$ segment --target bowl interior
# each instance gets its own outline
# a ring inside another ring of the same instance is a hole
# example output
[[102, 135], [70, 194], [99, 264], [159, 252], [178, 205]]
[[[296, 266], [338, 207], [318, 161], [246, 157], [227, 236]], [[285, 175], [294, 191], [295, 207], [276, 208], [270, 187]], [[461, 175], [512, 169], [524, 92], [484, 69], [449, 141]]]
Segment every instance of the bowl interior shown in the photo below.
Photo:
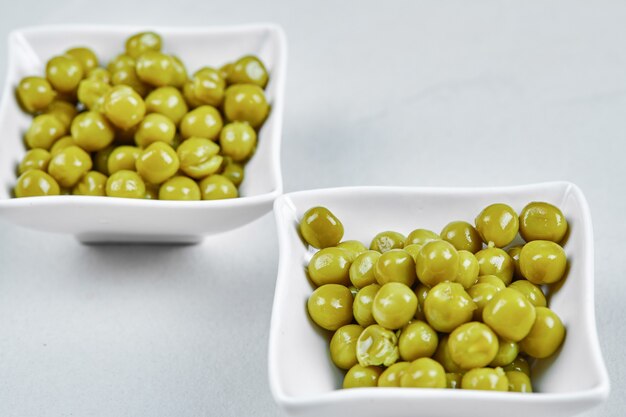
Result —
[[26, 151], [22, 138], [33, 118], [19, 108], [14, 96], [14, 90], [21, 78], [31, 75], [45, 76], [45, 64], [52, 56], [61, 54], [70, 47], [84, 45], [93, 49], [103, 65], [123, 51], [125, 39], [130, 35], [139, 31], [154, 30], [163, 37], [163, 50], [181, 58], [190, 74], [204, 66], [219, 67], [246, 54], [256, 54], [265, 63], [270, 73], [270, 81], [266, 89], [267, 98], [273, 107], [270, 115], [259, 134], [257, 151], [246, 167], [246, 177], [239, 190], [243, 197], [270, 193], [282, 188], [279, 166], [278, 149], [281, 132], [282, 106], [285, 60], [285, 47], [282, 32], [272, 25], [255, 25], [253, 26], [200, 28], [120, 27], [82, 27], [75, 26], [25, 29], [13, 32], [9, 39], [9, 65], [0, 113], [0, 123], [3, 133], [3, 139], [0, 144], [0, 199], [9, 199], [16, 180], [15, 168]]
[[270, 339], [270, 378], [275, 388], [286, 397], [308, 397], [329, 392], [341, 388], [342, 374], [330, 361], [328, 350], [329, 335], [314, 326], [307, 315], [306, 302], [313, 289], [306, 276], [305, 268], [313, 252], [306, 247], [297, 232], [297, 221], [308, 208], [319, 205], [328, 207], [343, 222], [345, 230], [344, 239], [356, 239], [368, 245], [375, 234], [385, 230], [393, 230], [407, 234], [415, 228], [427, 228], [438, 232], [450, 221], [463, 220], [473, 223], [474, 217], [487, 205], [497, 202], [508, 203], [518, 212], [530, 201], [548, 201], [560, 207], [569, 221], [571, 232], [564, 246], [570, 263], [570, 269], [564, 284], [553, 292], [549, 305], [562, 319], [567, 329], [567, 335], [561, 350], [550, 359], [538, 362], [533, 371], [534, 391], [545, 393], [558, 393], [588, 390], [601, 384], [606, 376], [598, 348], [593, 309], [593, 251], [590, 219], [585, 200], [577, 187], [567, 183], [551, 183], [528, 186], [487, 189], [424, 189], [369, 187], [323, 190], [288, 194], [280, 198], [275, 205], [281, 248], [281, 257]]

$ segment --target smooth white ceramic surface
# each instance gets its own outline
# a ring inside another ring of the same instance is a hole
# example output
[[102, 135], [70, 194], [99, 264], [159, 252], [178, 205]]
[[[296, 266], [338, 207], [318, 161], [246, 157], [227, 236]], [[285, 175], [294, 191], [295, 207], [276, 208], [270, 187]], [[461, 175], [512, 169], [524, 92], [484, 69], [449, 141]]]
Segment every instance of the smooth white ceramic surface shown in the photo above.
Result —
[[[571, 416], [601, 403], [609, 395], [609, 380], [599, 347], [594, 314], [594, 257], [591, 218], [586, 200], [579, 188], [570, 183], [560, 182], [522, 186], [489, 188], [415, 188], [369, 187], [338, 188], [289, 193], [274, 202], [280, 249], [280, 259], [269, 341], [269, 381], [275, 400], [292, 416], [343, 416], [347, 415], [405, 417], [420, 415], [436, 416], [499, 417], [506, 408], [506, 416]], [[519, 211], [530, 201], [547, 201], [560, 207], [568, 219], [570, 232], [564, 245], [570, 268], [565, 282], [550, 295], [549, 305], [561, 318], [567, 330], [565, 342], [557, 355], [535, 364], [533, 371], [534, 394], [496, 393], [473, 391], [418, 389], [364, 389], [340, 390], [343, 375], [330, 361], [328, 350], [328, 334], [317, 329], [309, 319], [306, 310], [306, 301], [314, 289], [306, 277], [305, 268], [314, 250], [303, 242], [298, 233], [298, 221], [306, 210], [319, 205], [327, 207], [341, 220], [345, 228], [344, 239], [356, 239], [367, 245], [379, 231], [394, 230], [407, 234], [418, 227], [439, 231], [451, 220], [471, 221], [482, 208], [494, 202], [504, 202]]]
[[[16, 30], [9, 35], [7, 75], [0, 107], [0, 129], [3, 134], [0, 143], [0, 216], [21, 225], [45, 231], [72, 234], [86, 242], [196, 242], [206, 235], [224, 232], [251, 222], [269, 211], [273, 200], [283, 191], [280, 167], [280, 145], [282, 125], [286, 63], [286, 42], [283, 30], [274, 24], [254, 24], [256, 25], [183, 28], [151, 26], [64, 26], [38, 27]], [[254, 54], [260, 57], [267, 66], [271, 78], [265, 91], [273, 110], [259, 133], [257, 151], [246, 167], [245, 178], [240, 188], [241, 198], [221, 201], [182, 202], [138, 200], [77, 196], [62, 196], [13, 199], [9, 196], [16, 180], [15, 169], [26, 151], [22, 137], [33, 117], [20, 110], [13, 93], [16, 85], [23, 76], [44, 74], [46, 60], [78, 44], [90, 45], [104, 64], [123, 51], [124, 41], [128, 36], [142, 30], [155, 30], [164, 38], [164, 51], [176, 54], [182, 59], [190, 73], [204, 66], [218, 66], [247, 54]]]

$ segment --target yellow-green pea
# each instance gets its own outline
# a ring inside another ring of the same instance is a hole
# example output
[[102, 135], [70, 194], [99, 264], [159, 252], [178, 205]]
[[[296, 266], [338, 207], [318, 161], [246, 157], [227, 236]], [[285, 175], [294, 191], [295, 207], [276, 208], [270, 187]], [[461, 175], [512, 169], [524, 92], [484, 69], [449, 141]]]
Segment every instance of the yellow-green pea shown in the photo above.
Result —
[[105, 95], [110, 91], [111, 87], [108, 83], [95, 79], [84, 79], [79, 84], [77, 94], [79, 101], [84, 104], [87, 109], [92, 110], [98, 110], [102, 109]]
[[507, 287], [505, 285], [500, 278], [494, 275], [481, 275], [483, 276], [479, 276], [476, 282], [477, 284], [486, 283], [490, 284], [498, 288], [498, 290], [501, 290]]
[[406, 325], [415, 315], [417, 308], [417, 297], [410, 287], [404, 284], [396, 282], [390, 282], [385, 284], [379, 289], [374, 298], [372, 305], [372, 314], [376, 322], [380, 325], [388, 329], [398, 329]]
[[251, 55], [247, 55], [240, 58], [229, 68], [228, 75], [228, 84], [254, 84], [262, 88], [266, 86], [269, 78], [267, 70], [261, 60], [255, 56]]
[[418, 307], [415, 316], [416, 319], [425, 321], [426, 317], [424, 311], [424, 303], [428, 295], [430, 288], [420, 283], [416, 286], [414, 291], [417, 297], [418, 301]]
[[183, 62], [175, 55], [170, 56], [174, 73], [172, 78], [171, 85], [177, 88], [181, 88], [185, 83], [188, 79], [187, 70]]
[[494, 247], [488, 247], [476, 253], [475, 256], [479, 264], [479, 275], [494, 275], [500, 278], [506, 286], [511, 283], [515, 267], [512, 259], [504, 250]]
[[507, 377], [508, 383], [508, 392], [514, 392], [529, 393], [533, 392], [532, 385], [529, 377], [525, 373], [518, 371], [509, 371], [505, 372]]
[[177, 154], [170, 145], [163, 142], [155, 142], [146, 147], [136, 160], [136, 170], [143, 179], [152, 184], [160, 184], [175, 175], [179, 168], [180, 164]]
[[76, 59], [80, 64], [83, 70], [83, 74], [87, 74], [92, 70], [99, 66], [98, 59], [95, 53], [90, 48], [84, 47], [76, 47], [66, 50], [65, 54], [69, 55]]
[[519, 280], [510, 284], [509, 288], [516, 290], [523, 294], [528, 300], [532, 304], [536, 307], [547, 307], [547, 301], [544, 294], [540, 287], [526, 280]]
[[85, 174], [92, 169], [92, 161], [90, 155], [78, 146], [70, 146], [63, 149], [53, 156], [49, 164], [48, 169], [49, 174], [63, 187], [70, 188], [74, 186], [81, 178]]
[[391, 282], [399, 282], [411, 287], [416, 280], [415, 262], [411, 256], [405, 251], [401, 249], [393, 249], [382, 254], [378, 259], [374, 267], [374, 274], [377, 282], [381, 285]]
[[355, 388], [376, 387], [378, 382], [379, 377], [383, 371], [382, 368], [375, 366], [364, 367], [359, 364], [355, 364], [346, 374], [342, 386], [344, 389]]
[[445, 371], [442, 365], [434, 360], [429, 358], [419, 358], [411, 363], [405, 370], [403, 375], [401, 378], [401, 387], [424, 388], [446, 388], [446, 380]]
[[479, 275], [479, 264], [477, 259], [471, 252], [463, 250], [458, 251], [459, 264], [457, 274], [454, 281], [462, 285], [467, 290], [476, 283]]
[[107, 64], [107, 69], [110, 74], [111, 75], [118, 71], [123, 70], [127, 70], [131, 69], [134, 71], [136, 64], [136, 62], [134, 58], [127, 54], [119, 54], [112, 60]]
[[414, 244], [404, 245], [404, 251], [407, 252], [413, 259], [415, 263], [418, 255], [421, 250], [422, 246], [423, 245]]
[[108, 158], [115, 148], [115, 146], [111, 145], [101, 150], [97, 151], [94, 155], [93, 159], [94, 169], [95, 170], [107, 176], [109, 175], [108, 166]]
[[333, 283], [348, 286], [350, 285], [349, 270], [351, 263], [346, 251], [336, 247], [327, 247], [315, 253], [309, 263], [307, 268], [309, 277], [316, 286]]
[[528, 335], [535, 321], [536, 315], [535, 308], [525, 296], [518, 291], [509, 288], [505, 288], [500, 291], [485, 305], [482, 316], [485, 323], [495, 331], [498, 335], [507, 340], [516, 342], [521, 340]]
[[242, 165], [233, 161], [229, 158], [223, 158], [222, 169], [221, 174], [227, 178], [232, 181], [235, 186], [239, 187], [243, 181], [244, 177], [244, 169]]
[[318, 206], [307, 210], [302, 217], [299, 224], [299, 231], [306, 242], [310, 245], [316, 248], [324, 248], [337, 245], [342, 239], [344, 232], [343, 223], [327, 208]]
[[517, 213], [509, 206], [501, 203], [497, 203], [488, 206], [479, 213], [475, 220], [476, 228], [483, 241], [488, 244], [492, 242], [496, 247], [501, 248], [511, 243], [517, 234], [519, 229], [519, 222]]
[[441, 236], [432, 231], [425, 229], [416, 229], [409, 233], [406, 239], [406, 245], [415, 244], [423, 246], [428, 243], [432, 241], [441, 240]]
[[221, 105], [223, 101], [226, 86], [226, 82], [222, 77], [219, 71], [208, 67], [204, 67], [195, 73], [190, 86], [195, 100], [202, 104], [205, 104], [217, 107]]
[[138, 77], [141, 81], [152, 86], [161, 87], [171, 85], [175, 75], [175, 71], [170, 56], [156, 51], [147, 51], [138, 56], [135, 69]]
[[75, 146], [77, 145], [72, 136], [65, 136], [63, 137], [62, 137], [56, 141], [54, 143], [50, 149], [50, 154], [53, 156], [59, 152], [60, 151], [70, 146]]
[[146, 191], [145, 183], [139, 175], [135, 171], [122, 170], [113, 174], [107, 179], [106, 188], [106, 195], [110, 197], [131, 198], [144, 198]]
[[451, 373], [460, 373], [464, 372], [463, 368], [453, 361], [450, 354], [449, 343], [449, 334], [443, 334], [439, 340], [439, 344], [433, 358], [443, 366], [446, 372]]
[[551, 241], [539, 240], [535, 240], [525, 244], [520, 253], [520, 269], [523, 276], [529, 281], [537, 285], [550, 284], [560, 281], [564, 277], [567, 266], [567, 258], [565, 252], [561, 246]]
[[208, 139], [203, 138], [191, 137], [180, 144], [176, 151], [180, 162], [180, 169], [191, 178], [198, 179], [204, 178], [218, 171], [224, 158], [218, 154], [220, 149], [218, 145]]
[[508, 341], [502, 338], [499, 338], [499, 347], [498, 352], [495, 357], [489, 365], [489, 366], [494, 367], [500, 366], [503, 367], [512, 363], [518, 355], [519, 351], [518, 343], [512, 341]]
[[46, 109], [53, 101], [56, 95], [56, 94], [48, 80], [42, 77], [30, 76], [32, 77], [26, 77], [21, 80], [16, 89], [17, 96], [20, 103], [25, 110], [30, 113], [35, 113]]
[[356, 240], [346, 240], [348, 241], [343, 241], [338, 244], [337, 243], [337, 247], [345, 250], [350, 253], [351, 262], [355, 260], [357, 256], [367, 251], [367, 248], [360, 242]]
[[520, 349], [530, 356], [539, 359], [547, 358], [553, 354], [561, 345], [565, 336], [565, 328], [559, 316], [551, 310], [545, 307], [536, 307], [536, 319], [527, 336], [519, 342]]
[[417, 278], [424, 284], [428, 286], [433, 286], [441, 282], [454, 280], [457, 276], [459, 265], [459, 258], [457, 250], [448, 242], [440, 240], [426, 243], [422, 248], [417, 257], [416, 266]]
[[106, 116], [113, 124], [121, 129], [128, 129], [140, 123], [144, 116], [146, 111], [144, 102], [140, 95], [131, 88], [123, 85], [119, 85], [112, 88], [105, 96], [103, 109]]
[[380, 365], [389, 366], [396, 362], [399, 358], [399, 354], [397, 344], [398, 340], [395, 332], [387, 329], [379, 325], [374, 324], [367, 327], [363, 331], [359, 336], [356, 343], [356, 356], [358, 363], [362, 366]]
[[76, 109], [75, 105], [67, 101], [55, 99], [45, 110], [44, 114], [52, 115], [61, 121], [66, 128], [69, 128], [74, 117], [78, 114], [78, 110]]
[[513, 371], [518, 371], [523, 373], [530, 377], [531, 373], [529, 363], [523, 356], [519, 355], [509, 364], [504, 366], [503, 368], [506, 372]]
[[352, 311], [353, 298], [349, 289], [343, 285], [333, 284], [327, 284], [317, 288], [311, 295], [307, 302], [307, 307], [310, 318], [319, 326], [324, 329], [334, 331], [343, 326], [351, 323], [353, 318]]
[[406, 370], [410, 364], [409, 362], [397, 362], [385, 369], [380, 376], [378, 380], [378, 387], [400, 387], [400, 381]]
[[94, 68], [89, 71], [88, 71], [86, 79], [98, 80], [107, 84], [111, 84], [112, 80], [111, 74], [107, 69], [103, 68]]
[[14, 192], [17, 198], [26, 197], [56, 195], [60, 195], [60, 187], [54, 178], [45, 172], [37, 169], [32, 169], [21, 174], [17, 181]]
[[142, 152], [139, 148], [132, 146], [118, 146], [110, 154], [108, 159], [107, 168], [108, 173], [111, 174], [121, 170], [135, 170], [136, 162]]
[[496, 391], [508, 391], [509, 383], [508, 379], [502, 368], [477, 368], [469, 371], [465, 374], [463, 376], [461, 385], [462, 389]]
[[61, 55], [51, 58], [46, 65], [46, 77], [54, 89], [59, 92], [68, 94], [73, 92], [77, 89], [79, 84], [83, 77], [84, 73], [81, 62], [69, 55]]
[[234, 63], [230, 62], [229, 62], [221, 66], [219, 70], [222, 77], [223, 78], [228, 82], [229, 75], [232, 70]]
[[372, 240], [370, 244], [370, 249], [383, 253], [393, 249], [401, 249], [404, 247], [406, 238], [401, 233], [393, 231], [383, 231], [385, 232], [378, 233]]
[[133, 35], [128, 38], [125, 43], [125, 50], [127, 55], [133, 58], [136, 58], [148, 51], [160, 51], [162, 46], [162, 40], [159, 34], [149, 31], [144, 32], [140, 32]]
[[223, 155], [231, 157], [233, 161], [243, 161], [249, 159], [254, 152], [257, 141], [257, 136], [255, 131], [247, 123], [237, 122], [232, 122], [224, 126], [220, 133], [220, 142], [221, 150]]
[[469, 369], [478, 368], [486, 366], [493, 361], [497, 354], [499, 349], [499, 343], [496, 334], [485, 324], [478, 322], [469, 322], [458, 327], [451, 332], [448, 341], [449, 354], [451, 359], [463, 369]]
[[238, 197], [238, 192], [236, 187], [230, 180], [223, 176], [218, 174], [213, 174], [203, 179], [199, 184], [203, 200], [213, 200], [234, 198]]
[[565, 217], [559, 208], [551, 204], [544, 202], [532, 202], [524, 207], [519, 217], [519, 228], [520, 234], [525, 241], [544, 240], [551, 241], [557, 243], [563, 239], [568, 229], [568, 224]]
[[107, 119], [101, 113], [93, 111], [89, 111], [79, 114], [73, 121], [71, 127], [72, 138], [76, 144], [86, 151], [90, 152], [102, 150], [107, 147], [113, 142], [115, 135], [115, 131]]
[[349, 369], [358, 363], [356, 352], [357, 341], [364, 329], [361, 325], [350, 324], [341, 327], [335, 331], [331, 339], [329, 348], [331, 359], [336, 366], [342, 369], [348, 370]]
[[194, 137], [206, 138], [207, 139], [216, 140], [223, 126], [222, 118], [218, 110], [214, 107], [206, 105], [203, 105], [187, 113], [183, 118], [180, 125], [180, 132], [183, 139]]
[[476, 309], [473, 315], [474, 320], [482, 320], [482, 315], [484, 308], [488, 302], [492, 300], [495, 295], [501, 290], [498, 286], [492, 285], [494, 284], [483, 282], [485, 283], [477, 283], [468, 289], [468, 293], [476, 305]]
[[114, 86], [124, 86], [132, 88], [140, 97], [145, 97], [149, 94], [152, 89], [152, 87], [140, 80], [134, 68], [127, 68], [118, 70], [112, 73], [111, 80], [111, 84]]
[[399, 353], [402, 360], [411, 361], [423, 357], [431, 357], [435, 352], [438, 346], [439, 339], [436, 331], [426, 322], [418, 320], [410, 323], [403, 328], [400, 334], [398, 342]]
[[349, 271], [350, 282], [357, 288], [363, 288], [371, 284], [376, 283], [376, 277], [374, 272], [374, 268], [381, 255], [378, 251], [367, 250], [356, 257], [356, 258], [351, 265]]
[[95, 171], [89, 171], [83, 176], [77, 184], [73, 187], [72, 192], [73, 195], [93, 196], [106, 196], [106, 188], [107, 176], [99, 172]]
[[188, 111], [188, 107], [182, 95], [179, 90], [173, 87], [162, 87], [154, 90], [148, 94], [145, 100], [146, 111], [149, 113], [156, 113], [161, 114], [167, 117], [177, 126]]
[[480, 235], [476, 229], [469, 223], [464, 221], [454, 221], [447, 224], [443, 229], [440, 235], [442, 239], [449, 242], [458, 250], [464, 250], [475, 253], [482, 249], [482, 245], [483, 243]]
[[372, 309], [373, 301], [381, 286], [377, 284], [370, 284], [360, 289], [354, 298], [353, 307], [353, 315], [358, 324], [364, 327], [367, 327], [376, 323], [372, 313]]
[[159, 198], [160, 185], [151, 184], [147, 183], [146, 185], [145, 183], [145, 191], [144, 198], [147, 199], [154, 200], [158, 200]]
[[472, 299], [460, 284], [453, 282], [442, 282], [430, 289], [424, 303], [424, 313], [429, 324], [436, 330], [442, 332], [450, 332], [462, 324], [469, 322], [472, 318], [476, 306]]
[[67, 128], [60, 120], [52, 115], [44, 114], [35, 117], [32, 122], [25, 135], [25, 141], [30, 149], [39, 148], [49, 150], [53, 143], [67, 133]]
[[160, 187], [158, 196], [160, 200], [171, 200], [192, 201], [201, 199], [201, 193], [198, 184], [190, 178], [182, 176], [176, 176], [164, 182]]
[[28, 151], [20, 163], [18, 167], [18, 175], [21, 175], [25, 172], [29, 170], [36, 169], [46, 171], [51, 158], [51, 153], [43, 149], [37, 148]]
[[262, 89], [256, 85], [246, 84], [237, 84], [227, 88], [225, 95], [223, 107], [225, 116], [228, 121], [234, 121], [247, 122], [255, 129], [260, 128], [268, 116], [270, 108]]
[[155, 142], [163, 142], [172, 145], [176, 130], [176, 127], [172, 121], [167, 117], [160, 114], [154, 113], [152, 114], [148, 114], [139, 124], [135, 134], [135, 141], [138, 147], [146, 147]]

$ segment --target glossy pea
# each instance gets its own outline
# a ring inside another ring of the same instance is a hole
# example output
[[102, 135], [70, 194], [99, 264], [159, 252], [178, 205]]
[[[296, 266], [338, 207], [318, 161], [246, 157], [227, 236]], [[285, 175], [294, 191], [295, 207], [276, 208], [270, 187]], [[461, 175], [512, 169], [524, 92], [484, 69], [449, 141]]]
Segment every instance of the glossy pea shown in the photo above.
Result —
[[372, 313], [373, 302], [376, 295], [380, 288], [380, 285], [376, 284], [370, 284], [360, 289], [354, 298], [353, 307], [353, 315], [358, 324], [364, 327], [366, 327], [376, 323]]
[[19, 176], [14, 191], [17, 198], [26, 197], [60, 195], [60, 187], [54, 178], [44, 171], [37, 169], [30, 169]]
[[397, 344], [398, 341], [395, 332], [375, 324], [365, 328], [358, 338], [356, 344], [356, 356], [358, 361], [361, 366], [381, 365], [390, 366], [398, 360], [399, 354]]
[[25, 135], [25, 141], [30, 149], [39, 148], [49, 150], [55, 141], [65, 135], [67, 131], [67, 127], [57, 118], [51, 115], [45, 114], [35, 116]]
[[176, 176], [169, 179], [160, 185], [158, 196], [160, 200], [196, 201], [201, 199], [201, 193], [198, 184], [190, 178], [182, 176]]
[[30, 113], [35, 113], [46, 109], [53, 101], [56, 96], [56, 94], [48, 80], [42, 77], [31, 76], [23, 78], [19, 83], [16, 89], [17, 96], [20, 103], [25, 110]]
[[350, 324], [353, 318], [352, 311], [353, 298], [351, 292], [347, 287], [336, 284], [328, 284], [319, 287], [312, 293], [307, 302], [307, 309], [310, 317], [316, 324], [324, 329], [334, 331], [345, 325]]
[[357, 341], [359, 337], [364, 330], [360, 325], [350, 324], [341, 327], [335, 331], [331, 339], [329, 348], [331, 359], [336, 366], [342, 369], [349, 369], [358, 363], [357, 359], [356, 350]]
[[442, 239], [450, 243], [458, 250], [464, 250], [475, 253], [482, 249], [483, 242], [479, 233], [471, 224], [464, 221], [454, 221], [447, 224], [442, 230], [440, 234]]
[[479, 213], [475, 220], [476, 228], [483, 241], [488, 244], [492, 242], [496, 247], [501, 248], [511, 243], [517, 234], [519, 229], [519, 221], [517, 213], [508, 205], [500, 203], [496, 203], [488, 206]]
[[450, 332], [462, 324], [469, 322], [472, 318], [476, 306], [472, 299], [460, 284], [451, 282], [442, 282], [431, 288], [424, 302], [424, 310], [425, 316], [429, 324], [436, 330], [442, 332]]
[[383, 253], [393, 249], [403, 249], [406, 239], [404, 235], [398, 232], [392, 231], [385, 231], [377, 234], [372, 240], [369, 247], [370, 249]]
[[516, 342], [521, 340], [527, 336], [535, 321], [536, 315], [535, 308], [525, 296], [518, 291], [509, 288], [505, 288], [497, 293], [485, 306], [482, 315], [484, 322], [492, 328], [498, 335], [507, 340]]
[[351, 263], [346, 251], [336, 247], [328, 247], [316, 252], [309, 263], [307, 268], [309, 277], [316, 286], [320, 286], [326, 284], [339, 284], [349, 286], [350, 282], [349, 275], [349, 271]]
[[453, 330], [450, 334], [448, 341], [449, 354], [451, 359], [463, 369], [469, 369], [478, 368], [486, 366], [494, 360], [498, 352], [499, 348], [498, 336], [486, 325], [482, 323], [473, 321], [462, 325]]
[[106, 196], [106, 188], [107, 176], [99, 172], [95, 171], [89, 171], [81, 178], [77, 184], [73, 187], [72, 192], [73, 195], [93, 196]]
[[538, 240], [526, 243], [523, 247], [520, 253], [520, 269], [523, 276], [529, 281], [537, 285], [550, 284], [560, 281], [564, 277], [567, 267], [567, 257], [562, 247], [552, 241]]
[[318, 206], [307, 210], [302, 217], [299, 224], [299, 230], [301, 235], [308, 244], [316, 248], [324, 248], [337, 245], [343, 237], [344, 231], [343, 225], [339, 219], [328, 209], [324, 207]]
[[561, 210], [557, 207], [551, 204], [544, 202], [531, 202], [523, 208], [519, 216], [520, 230], [520, 234], [525, 241], [544, 240], [551, 241], [557, 243], [563, 239], [568, 229], [568, 224], [566, 219]]
[[214, 174], [203, 179], [199, 184], [201, 190], [202, 200], [214, 200], [234, 198], [239, 196], [237, 189], [233, 183], [227, 178], [218, 174]]
[[176, 151], [180, 162], [180, 169], [188, 176], [195, 179], [201, 179], [218, 172], [223, 161], [223, 157], [217, 153], [220, 151], [220, 147], [209, 139], [192, 137], [186, 140], [180, 144]]

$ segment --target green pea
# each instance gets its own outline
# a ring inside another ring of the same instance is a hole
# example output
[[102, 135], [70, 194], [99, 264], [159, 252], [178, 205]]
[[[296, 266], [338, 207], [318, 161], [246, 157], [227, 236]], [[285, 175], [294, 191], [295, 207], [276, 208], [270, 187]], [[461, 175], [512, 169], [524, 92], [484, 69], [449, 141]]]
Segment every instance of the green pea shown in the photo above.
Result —
[[343, 224], [331, 211], [324, 207], [313, 207], [305, 212], [299, 224], [299, 228], [301, 235], [308, 244], [316, 248], [324, 248], [337, 245], [342, 239], [344, 232]]
[[349, 271], [351, 263], [345, 250], [335, 247], [328, 247], [316, 252], [313, 256], [307, 267], [309, 277], [314, 284], [318, 287], [325, 284], [338, 284], [350, 286]]
[[508, 391], [509, 383], [508, 379], [504, 372], [501, 368], [491, 369], [493, 368], [477, 368], [469, 371], [463, 376], [461, 386], [464, 389], [496, 391]]
[[351, 323], [353, 318], [352, 311], [353, 298], [349, 289], [343, 285], [333, 284], [326, 284], [317, 288], [308, 299], [307, 306], [309, 315], [316, 324], [324, 329], [334, 331], [341, 327]]
[[330, 353], [331, 359], [336, 366], [342, 369], [349, 369], [358, 363], [356, 352], [357, 341], [359, 337], [364, 330], [364, 328], [358, 325], [350, 324], [340, 327], [334, 334], [330, 343]]
[[399, 356], [397, 344], [398, 341], [395, 333], [378, 325], [369, 325], [359, 336], [356, 343], [356, 356], [358, 361], [361, 366], [381, 365], [390, 366], [398, 360]]
[[525, 296], [518, 291], [509, 288], [505, 288], [497, 293], [492, 300], [487, 303], [483, 311], [483, 321], [492, 328], [498, 335], [507, 340], [516, 342], [521, 340], [527, 336], [533, 325], [536, 317], [535, 308]]
[[450, 332], [462, 324], [469, 322], [472, 318], [476, 306], [472, 299], [460, 284], [451, 282], [442, 282], [430, 289], [424, 303], [424, 313], [429, 324], [436, 330], [442, 332]]
[[190, 178], [182, 176], [176, 176], [164, 182], [160, 187], [158, 196], [160, 200], [171, 200], [192, 201], [201, 199], [201, 193], [198, 184]]
[[21, 174], [17, 181], [15, 189], [15, 196], [19, 198], [25, 197], [56, 195], [60, 195], [60, 187], [54, 178], [45, 172], [38, 169], [30, 169]]

